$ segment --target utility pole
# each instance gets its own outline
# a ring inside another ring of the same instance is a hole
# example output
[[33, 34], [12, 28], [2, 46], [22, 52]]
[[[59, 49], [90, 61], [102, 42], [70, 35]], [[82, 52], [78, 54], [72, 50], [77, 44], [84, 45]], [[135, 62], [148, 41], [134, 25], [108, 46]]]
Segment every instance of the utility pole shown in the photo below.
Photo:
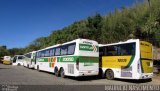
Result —
[[150, 18], [151, 16], [151, 4], [150, 0], [148, 0], [149, 8], [150, 14]]
[[[149, 19], [151, 22], [151, 4], [150, 0], [148, 0], [149, 10]], [[148, 37], [148, 40], [153, 42], [153, 39], [150, 39], [149, 36], [151, 33], [151, 27], [149, 25], [148, 35], [147, 33]]]

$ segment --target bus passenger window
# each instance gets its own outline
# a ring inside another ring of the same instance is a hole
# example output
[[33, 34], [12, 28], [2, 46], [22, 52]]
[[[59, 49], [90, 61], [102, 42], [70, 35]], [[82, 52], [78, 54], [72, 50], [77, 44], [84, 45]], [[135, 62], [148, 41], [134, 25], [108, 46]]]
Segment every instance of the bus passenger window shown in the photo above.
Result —
[[23, 56], [19, 56], [18, 59], [24, 59], [24, 57]]
[[55, 56], [60, 56], [60, 48], [59, 47], [55, 49]]
[[106, 56], [117, 56], [117, 46], [109, 46], [107, 47], [106, 48]]
[[74, 54], [76, 45], [75, 43], [68, 46], [68, 53], [66, 54], [70, 55]]
[[122, 56], [129, 55], [135, 55], [135, 43], [126, 43], [128, 44], [123, 44], [119, 45], [118, 51], [118, 55]]
[[50, 56], [50, 52], [51, 51], [47, 50], [45, 52], [45, 57], [49, 57]]
[[61, 55], [66, 55], [67, 53], [68, 46], [62, 46], [61, 49]]
[[105, 54], [104, 55], [105, 49], [105, 47], [100, 47], [99, 50], [99, 56], [104, 56]]
[[54, 56], [54, 49], [50, 49], [50, 56]]

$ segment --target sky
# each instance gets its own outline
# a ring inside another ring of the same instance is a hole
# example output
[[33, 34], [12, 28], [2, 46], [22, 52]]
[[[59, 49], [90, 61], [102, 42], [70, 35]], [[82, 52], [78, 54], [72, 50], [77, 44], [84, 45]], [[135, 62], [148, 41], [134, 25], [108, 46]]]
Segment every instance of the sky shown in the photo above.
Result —
[[102, 16], [106, 15], [110, 12], [113, 12], [116, 8], [120, 10], [123, 6], [128, 7], [129, 7], [133, 6], [136, 0], [0, 0], [0, 45], [6, 45], [8, 49], [9, 48], [23, 48], [30, 44], [31, 42], [40, 37], [47, 36], [49, 36], [53, 31], [61, 29], [70, 25], [76, 21], [82, 20], [87, 18], [87, 17], [95, 15], [96, 13], [100, 13]]

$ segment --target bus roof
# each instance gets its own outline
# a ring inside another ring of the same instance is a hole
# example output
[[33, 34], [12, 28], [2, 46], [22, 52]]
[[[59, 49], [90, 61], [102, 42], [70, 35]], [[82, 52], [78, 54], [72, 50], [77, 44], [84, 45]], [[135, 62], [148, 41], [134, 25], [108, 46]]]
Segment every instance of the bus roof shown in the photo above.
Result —
[[135, 42], [139, 41], [139, 39], [129, 39], [129, 40], [121, 42], [121, 41], [117, 43], [104, 44], [99, 44], [100, 47], [106, 46], [115, 45], [122, 44]]
[[89, 41], [98, 43], [96, 41], [88, 39], [83, 39], [79, 38], [68, 42], [66, 42], [62, 44], [58, 44], [51, 46], [47, 47], [43, 49], [38, 50], [37, 52], [45, 50], [56, 47], [63, 45], [69, 44], [79, 41]]

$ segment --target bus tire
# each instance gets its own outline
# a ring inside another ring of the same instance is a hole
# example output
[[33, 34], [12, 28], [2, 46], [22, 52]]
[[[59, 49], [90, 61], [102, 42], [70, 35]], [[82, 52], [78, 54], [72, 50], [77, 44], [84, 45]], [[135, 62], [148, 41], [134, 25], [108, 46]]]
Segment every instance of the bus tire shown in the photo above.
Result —
[[109, 70], [106, 70], [105, 75], [105, 77], [109, 80], [113, 80], [114, 78], [114, 73], [111, 69], [107, 69]]
[[29, 64], [27, 64], [27, 68], [29, 68]]
[[65, 78], [65, 72], [63, 68], [61, 68], [60, 71], [60, 76], [63, 78]]
[[37, 71], [39, 71], [40, 73], [39, 65], [37, 65]]
[[21, 64], [19, 63], [16, 65], [21, 66]]
[[54, 70], [55, 76], [59, 77], [59, 72], [57, 67], [56, 66]]

